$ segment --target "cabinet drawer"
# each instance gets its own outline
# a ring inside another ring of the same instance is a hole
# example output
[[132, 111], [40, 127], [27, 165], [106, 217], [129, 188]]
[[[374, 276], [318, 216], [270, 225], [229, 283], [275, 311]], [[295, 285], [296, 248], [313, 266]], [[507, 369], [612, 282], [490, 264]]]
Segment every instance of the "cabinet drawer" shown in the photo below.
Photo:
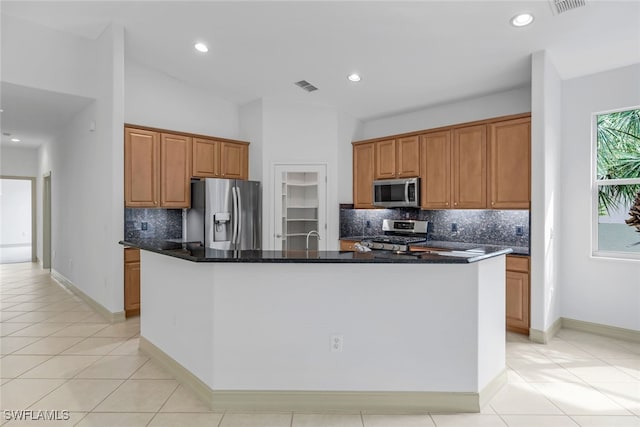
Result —
[[357, 241], [351, 240], [340, 240], [340, 251], [355, 251], [354, 245], [358, 242]]
[[529, 257], [523, 256], [516, 256], [508, 255], [506, 258], [506, 270], [510, 271], [529, 272]]
[[134, 248], [125, 248], [124, 253], [124, 261], [127, 262], [139, 262], [140, 260], [140, 249]]

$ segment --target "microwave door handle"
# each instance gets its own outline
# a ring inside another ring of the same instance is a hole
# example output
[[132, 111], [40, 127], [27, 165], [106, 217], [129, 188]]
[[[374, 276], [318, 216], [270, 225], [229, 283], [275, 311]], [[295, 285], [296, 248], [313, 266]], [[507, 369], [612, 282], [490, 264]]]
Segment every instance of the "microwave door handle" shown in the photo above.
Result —
[[409, 181], [405, 182], [405, 189], [404, 194], [405, 202], [408, 203], [410, 202], [409, 197]]

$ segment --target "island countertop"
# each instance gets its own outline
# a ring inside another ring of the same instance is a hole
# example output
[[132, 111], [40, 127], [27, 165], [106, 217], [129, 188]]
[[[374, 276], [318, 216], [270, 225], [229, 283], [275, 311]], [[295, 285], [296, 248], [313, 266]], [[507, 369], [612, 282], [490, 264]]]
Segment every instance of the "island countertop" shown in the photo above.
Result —
[[410, 263], [415, 264], [468, 264], [501, 255], [505, 255], [512, 252], [512, 248], [496, 247], [480, 247], [476, 245], [472, 251], [465, 251], [453, 250], [407, 253], [397, 254], [391, 251], [374, 250], [370, 252], [332, 251], [312, 251], [296, 250], [288, 251], [266, 250], [244, 250], [240, 251], [208, 249], [204, 247], [198, 242], [182, 242], [178, 240], [144, 239], [128, 239], [119, 242], [120, 244], [194, 262], [223, 262], [246, 263], [345, 263], [394, 264]]

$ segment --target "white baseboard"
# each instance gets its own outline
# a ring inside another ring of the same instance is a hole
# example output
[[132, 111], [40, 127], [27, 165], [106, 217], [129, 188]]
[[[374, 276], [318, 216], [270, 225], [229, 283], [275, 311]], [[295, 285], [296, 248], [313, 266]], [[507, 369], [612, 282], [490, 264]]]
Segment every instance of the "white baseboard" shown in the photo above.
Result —
[[561, 328], [563, 326], [562, 322], [562, 318], [558, 318], [546, 331], [537, 330], [537, 329], [530, 328], [529, 333], [529, 339], [530, 341], [542, 344], [547, 344], [557, 333]]
[[139, 340], [139, 349], [166, 369], [181, 383], [196, 393], [214, 411], [304, 411], [311, 412], [324, 411], [352, 413], [361, 411], [365, 412], [405, 414], [432, 412], [479, 412], [482, 404], [486, 403], [507, 381], [506, 371], [502, 372], [479, 393], [449, 392], [383, 392], [349, 391], [274, 391], [214, 390], [142, 335]]
[[123, 322], [125, 319], [125, 311], [117, 312], [113, 313], [89, 296], [76, 286], [66, 277], [54, 269], [51, 269], [51, 277], [64, 287], [80, 298], [86, 303], [95, 311], [105, 318], [108, 322], [113, 323]]
[[636, 342], [640, 342], [640, 331], [612, 326], [595, 323], [573, 319], [567, 318], [562, 318], [562, 328], [577, 330], [623, 340]]

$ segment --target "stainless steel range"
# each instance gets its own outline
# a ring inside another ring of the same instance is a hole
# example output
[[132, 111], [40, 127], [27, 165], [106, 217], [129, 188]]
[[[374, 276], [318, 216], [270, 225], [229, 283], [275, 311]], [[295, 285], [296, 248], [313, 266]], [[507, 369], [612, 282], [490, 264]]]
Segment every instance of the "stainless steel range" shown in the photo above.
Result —
[[390, 220], [384, 219], [382, 228], [385, 235], [370, 237], [360, 241], [360, 245], [373, 249], [399, 251], [405, 252], [409, 250], [409, 244], [427, 241], [428, 221], [408, 220]]

